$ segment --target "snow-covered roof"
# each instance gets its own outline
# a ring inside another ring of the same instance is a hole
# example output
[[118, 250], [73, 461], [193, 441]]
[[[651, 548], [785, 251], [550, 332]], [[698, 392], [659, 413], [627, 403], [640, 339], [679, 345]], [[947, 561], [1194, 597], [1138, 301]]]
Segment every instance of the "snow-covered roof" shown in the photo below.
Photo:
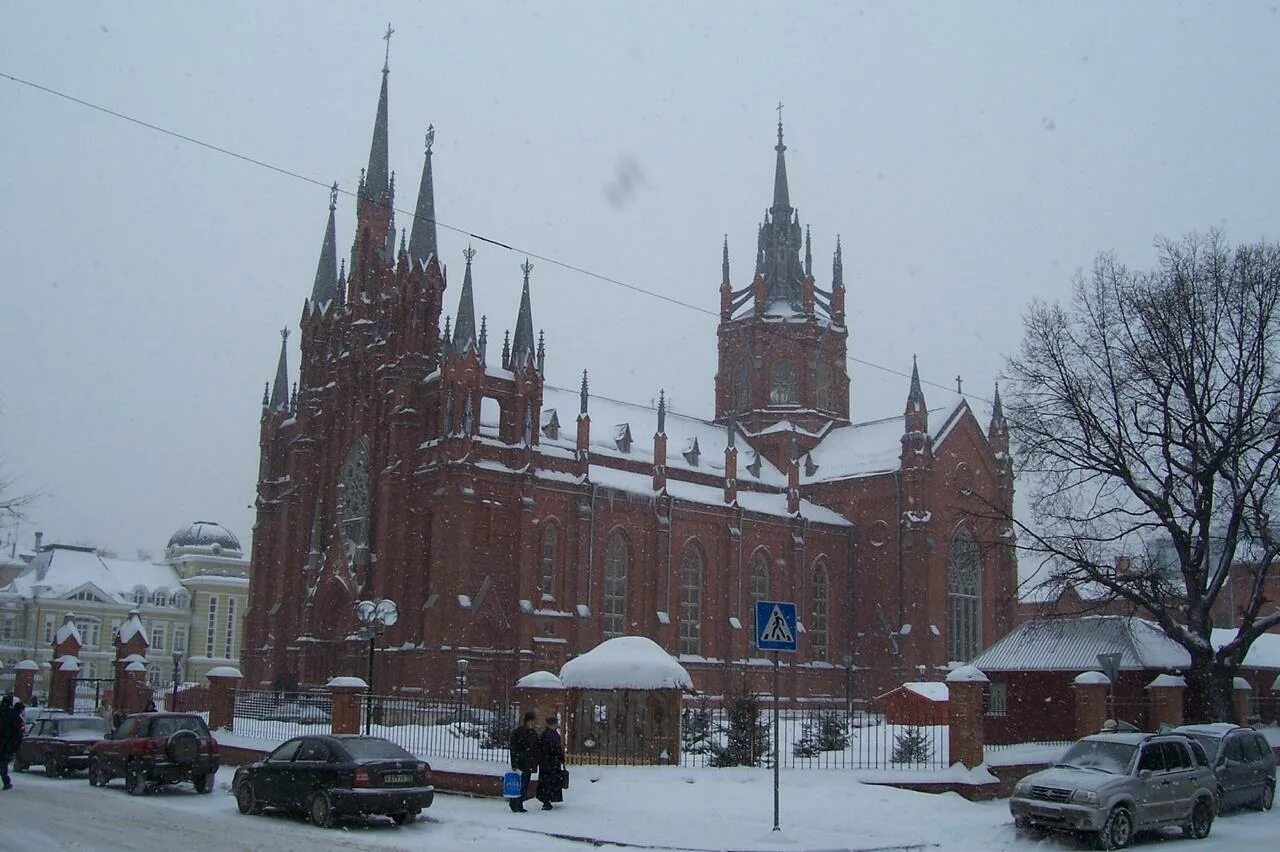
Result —
[[929, 700], [937, 702], [946, 702], [949, 698], [949, 690], [946, 683], [938, 682], [909, 682], [902, 684], [905, 688]]
[[1147, 684], [1147, 688], [1187, 687], [1187, 683], [1183, 677], [1163, 673], [1156, 676], [1151, 682]]
[[[1152, 622], [1135, 617], [1117, 616], [1079, 616], [1028, 621], [1020, 625], [976, 658], [972, 664], [985, 671], [1084, 671], [1098, 668], [1098, 653], [1120, 653], [1120, 670], [1182, 669], [1190, 665], [1190, 657], [1183, 647], [1168, 637]], [[1253, 643], [1243, 662], [1244, 667], [1280, 669], [1280, 634], [1264, 634]], [[1214, 648], [1222, 647], [1234, 638], [1236, 631], [1232, 629], [1213, 629], [1211, 639]]]
[[43, 550], [4, 590], [28, 598], [34, 597], [38, 585], [40, 599], [66, 598], [88, 585], [106, 595], [112, 603], [131, 603], [135, 588], [141, 587], [150, 592], [160, 589], [176, 590], [182, 582], [175, 570], [168, 564], [100, 557], [92, 548], [61, 545], [51, 545]]
[[[622, 470], [593, 463], [588, 470], [592, 482], [621, 491], [650, 496], [655, 494], [651, 475]], [[713, 486], [667, 479], [666, 492], [675, 499], [706, 505], [723, 505], [723, 489], [719, 486]], [[780, 517], [789, 517], [786, 495], [782, 492], [765, 493], [739, 490], [737, 496], [739, 505], [745, 510]], [[802, 498], [800, 502], [800, 514], [811, 521], [838, 526], [851, 526], [850, 522], [837, 512]]]
[[[905, 429], [903, 416], [899, 414], [891, 417], [832, 428], [810, 454], [817, 467], [812, 477], [801, 472], [801, 483], [813, 483], [875, 475], [896, 471], [900, 468], [901, 440]], [[965, 397], [957, 396], [944, 405], [929, 410], [935, 449], [946, 439], [967, 404]]]
[[55, 644], [61, 644], [73, 637], [78, 645], [83, 646], [83, 640], [74, 620], [68, 616], [55, 633]]
[[517, 682], [515, 687], [519, 688], [564, 689], [564, 683], [551, 671], [539, 670], [530, 673], [522, 677]]
[[336, 688], [365, 689], [369, 688], [366, 681], [359, 677], [347, 676], [332, 677], [327, 683], [325, 687]]
[[[590, 395], [588, 412], [592, 422], [589, 450], [593, 457], [614, 457], [633, 460], [648, 465], [653, 463], [653, 436], [657, 430], [657, 409], [653, 407]], [[668, 441], [667, 470], [684, 470], [724, 477], [724, 455], [728, 437], [727, 427], [708, 421], [667, 410], [664, 426]], [[576, 445], [576, 419], [580, 404], [579, 391], [548, 385], [544, 387], [543, 410], [555, 409], [561, 426], [559, 438], [553, 439], [544, 434], [539, 439], [541, 445], [572, 450]], [[766, 459], [761, 458], [761, 471], [758, 480], [745, 470], [753, 453], [740, 429], [736, 441], [739, 452], [738, 477], [740, 481], [751, 480], [779, 488], [786, 488], [786, 476]], [[621, 452], [616, 445], [615, 428], [624, 424], [629, 425], [633, 442], [629, 452]], [[681, 450], [696, 440], [700, 454], [696, 465], [687, 460]]]
[[150, 646], [150, 641], [146, 631], [140, 619], [138, 611], [135, 609], [130, 611], [128, 619], [121, 625], [117, 633], [117, 636], [121, 644], [127, 643], [135, 637], [140, 636], [144, 644]]
[[39, 669], [39, 664], [33, 660], [25, 659], [14, 664], [13, 668], [16, 671], [35, 671]]
[[985, 683], [989, 680], [981, 669], [975, 665], [965, 665], [959, 667], [948, 673], [946, 679], [947, 683]]
[[692, 682], [686, 670], [670, 655], [651, 639], [638, 636], [622, 636], [607, 640], [589, 651], [565, 663], [560, 672], [560, 680], [566, 688], [606, 690], [611, 689], [692, 689]]
[[1085, 671], [1076, 676], [1073, 682], [1077, 684], [1086, 685], [1098, 685], [1109, 686], [1111, 682], [1109, 678], [1101, 672], [1097, 671]]

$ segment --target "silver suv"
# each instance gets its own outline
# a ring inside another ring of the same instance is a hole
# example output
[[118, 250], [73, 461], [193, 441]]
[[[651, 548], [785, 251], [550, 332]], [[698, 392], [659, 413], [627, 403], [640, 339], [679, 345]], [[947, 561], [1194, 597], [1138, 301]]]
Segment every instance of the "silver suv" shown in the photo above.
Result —
[[1053, 767], [1028, 776], [1016, 784], [1009, 806], [1017, 826], [1024, 830], [1049, 830], [1092, 833], [1100, 849], [1118, 849], [1127, 846], [1135, 832], [1172, 826], [1182, 827], [1184, 835], [1198, 839], [1208, 836], [1216, 812], [1214, 802], [1215, 778], [1202, 747], [1189, 737], [1176, 734], [1116, 733], [1091, 735], [1073, 744]]

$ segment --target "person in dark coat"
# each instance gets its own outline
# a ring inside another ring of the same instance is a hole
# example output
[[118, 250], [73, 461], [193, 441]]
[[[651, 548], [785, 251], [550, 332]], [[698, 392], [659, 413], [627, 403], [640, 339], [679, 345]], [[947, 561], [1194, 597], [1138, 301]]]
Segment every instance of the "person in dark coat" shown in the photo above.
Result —
[[8, 770], [10, 761], [14, 758], [23, 739], [24, 726], [21, 714], [23, 707], [20, 701], [15, 705], [12, 695], [6, 695], [0, 701], [0, 781], [4, 790], [12, 789], [12, 785]]
[[521, 773], [521, 798], [508, 800], [512, 812], [522, 813], [527, 812], [523, 804], [529, 797], [528, 792], [532, 773], [538, 768], [540, 757], [540, 742], [538, 733], [535, 727], [536, 713], [527, 711], [520, 726], [513, 730], [510, 740], [510, 756], [512, 769]]
[[559, 719], [553, 714], [546, 719], [546, 727], [541, 736], [541, 755], [539, 763], [537, 797], [542, 803], [542, 810], [553, 810], [553, 803], [562, 803], [566, 772], [564, 764], [565, 755], [561, 735], [557, 728]]

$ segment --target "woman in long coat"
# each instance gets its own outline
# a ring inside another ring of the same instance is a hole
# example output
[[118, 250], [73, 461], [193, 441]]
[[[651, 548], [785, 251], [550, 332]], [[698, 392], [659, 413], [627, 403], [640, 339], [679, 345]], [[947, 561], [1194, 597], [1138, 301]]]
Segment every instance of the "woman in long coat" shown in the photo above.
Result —
[[542, 734], [541, 743], [537, 792], [537, 798], [543, 803], [542, 810], [552, 810], [553, 804], [562, 802], [566, 771], [564, 767], [564, 750], [561, 735], [557, 728], [558, 718], [554, 715], [547, 718], [547, 725]]

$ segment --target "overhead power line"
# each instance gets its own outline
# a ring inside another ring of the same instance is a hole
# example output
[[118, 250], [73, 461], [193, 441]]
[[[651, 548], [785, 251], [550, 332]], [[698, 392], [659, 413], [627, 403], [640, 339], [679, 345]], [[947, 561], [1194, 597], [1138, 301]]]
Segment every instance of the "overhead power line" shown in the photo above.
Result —
[[[207, 141], [155, 124], [41, 84], [0, 71], [0, 78], [150, 130], [320, 188], [330, 192], [332, 184]], [[500, 248], [520, 254], [599, 281], [607, 283], [719, 320], [718, 312], [579, 266], [575, 264], [435, 219], [436, 226]], [[846, 355], [846, 361], [903, 378], [910, 379], [909, 373], [851, 355]], [[921, 378], [920, 383], [951, 392], [952, 387]], [[415, 212], [394, 207], [395, 212], [406, 216], [411, 220], [416, 219]], [[356, 193], [340, 188], [338, 193], [356, 199]], [[972, 394], [975, 399], [991, 404], [991, 400]]]

